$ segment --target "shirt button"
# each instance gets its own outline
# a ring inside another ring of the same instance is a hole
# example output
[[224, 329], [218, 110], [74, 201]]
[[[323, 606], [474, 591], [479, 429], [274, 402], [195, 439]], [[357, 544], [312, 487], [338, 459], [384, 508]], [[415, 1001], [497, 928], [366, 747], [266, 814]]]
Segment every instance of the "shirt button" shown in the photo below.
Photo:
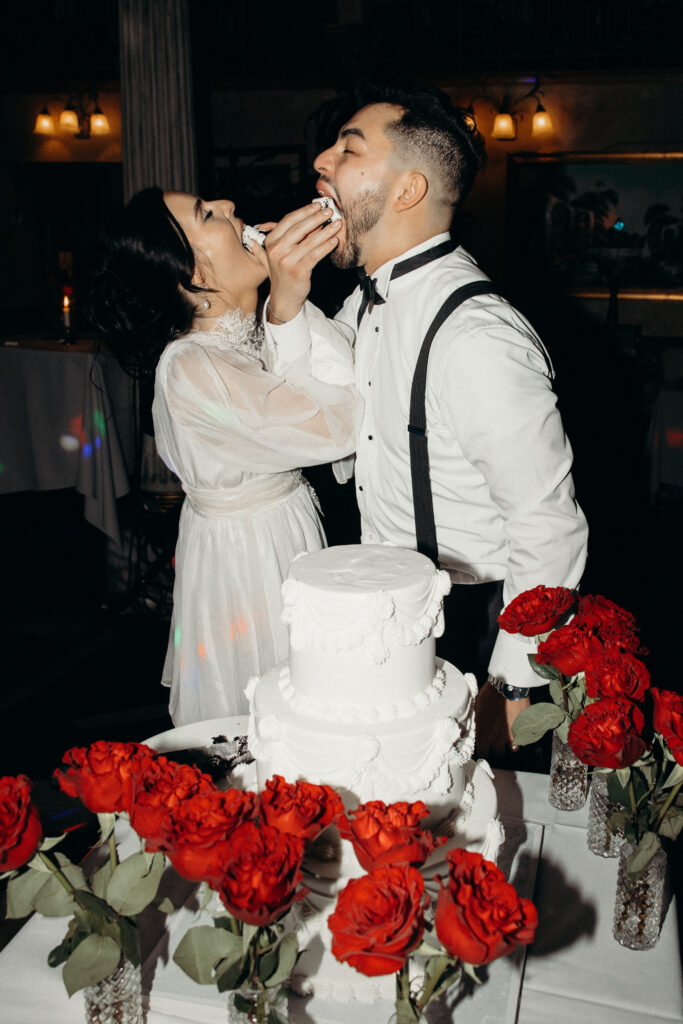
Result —
[[358, 490], [362, 492], [363, 491], [363, 487], [364, 486], [360, 485], [358, 486]]
[[371, 434], [369, 435], [368, 436], [368, 440], [371, 441], [373, 440], [373, 435]]
[[372, 386], [372, 382], [370, 381], [368, 381], [368, 387], [371, 387]]
[[377, 326], [375, 326], [375, 332], [378, 333], [379, 331], [379, 327]]

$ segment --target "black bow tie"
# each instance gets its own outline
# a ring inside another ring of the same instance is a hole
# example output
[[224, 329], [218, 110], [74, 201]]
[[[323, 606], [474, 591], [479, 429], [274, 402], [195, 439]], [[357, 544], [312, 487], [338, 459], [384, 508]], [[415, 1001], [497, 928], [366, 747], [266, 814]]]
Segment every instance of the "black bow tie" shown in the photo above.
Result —
[[[458, 244], [452, 237], [427, 250], [394, 264], [390, 278], [392, 281], [422, 267], [454, 250]], [[386, 301], [376, 289], [376, 279], [369, 277], [361, 266], [358, 271], [362, 295], [361, 303], [357, 315], [357, 326], [359, 327], [366, 309], [372, 312], [373, 305], [380, 305]]]
[[379, 305], [385, 303], [385, 300], [377, 290], [376, 285], [376, 278], [371, 278], [361, 269], [359, 269], [360, 286], [362, 291], [362, 298], [357, 317], [358, 327], [367, 308], [371, 314], [374, 305]]

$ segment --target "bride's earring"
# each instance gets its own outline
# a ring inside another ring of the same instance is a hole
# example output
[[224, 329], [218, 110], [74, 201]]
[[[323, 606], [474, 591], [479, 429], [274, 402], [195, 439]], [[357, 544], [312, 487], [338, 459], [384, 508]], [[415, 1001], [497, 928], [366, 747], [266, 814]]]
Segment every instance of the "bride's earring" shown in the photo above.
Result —
[[202, 309], [206, 311], [210, 308], [210, 304], [209, 300], [205, 298], [202, 303]]

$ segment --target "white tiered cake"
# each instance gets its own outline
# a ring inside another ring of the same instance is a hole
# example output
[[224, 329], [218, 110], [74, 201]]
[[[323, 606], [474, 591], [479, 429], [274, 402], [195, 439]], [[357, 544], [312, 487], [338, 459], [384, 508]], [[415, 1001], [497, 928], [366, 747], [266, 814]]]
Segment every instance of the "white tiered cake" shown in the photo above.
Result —
[[[248, 746], [256, 760], [259, 789], [274, 774], [335, 787], [348, 809], [370, 800], [391, 802], [423, 800], [430, 810], [428, 826], [452, 837], [448, 845], [466, 845], [494, 859], [502, 837], [488, 765], [473, 763], [475, 679], [435, 657], [435, 638], [443, 632], [443, 598], [450, 588], [450, 578], [419, 553], [386, 545], [353, 545], [330, 548], [296, 558], [283, 588], [283, 619], [290, 627], [290, 660], [248, 684], [250, 707]], [[306, 949], [297, 966], [297, 987], [332, 998], [369, 1000], [393, 997], [393, 978], [370, 979], [335, 961], [330, 953], [326, 919], [334, 905], [337, 890], [351, 877], [362, 873], [349, 844], [331, 844], [322, 852], [306, 882], [312, 890], [304, 905], [300, 946]], [[425, 878], [431, 880], [443, 861], [445, 847], [439, 848], [425, 866]]]

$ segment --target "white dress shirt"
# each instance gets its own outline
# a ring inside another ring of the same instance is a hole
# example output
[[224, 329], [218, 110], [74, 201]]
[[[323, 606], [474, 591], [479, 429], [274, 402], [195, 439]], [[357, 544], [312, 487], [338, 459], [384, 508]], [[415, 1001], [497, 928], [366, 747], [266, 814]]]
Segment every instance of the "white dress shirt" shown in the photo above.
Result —
[[[587, 521], [575, 499], [571, 473], [572, 455], [552, 390], [553, 371], [548, 354], [529, 323], [501, 296], [484, 294], [470, 298], [451, 315], [434, 338], [429, 360], [426, 391], [426, 413], [432, 490], [440, 561], [456, 584], [504, 580], [504, 603], [536, 585], [578, 587], [586, 563]], [[423, 266], [390, 280], [394, 266], [449, 239], [447, 232], [434, 237], [385, 264], [372, 275], [385, 302], [367, 309], [358, 327], [361, 290], [355, 289], [334, 321], [322, 323], [319, 312], [309, 305], [288, 325], [266, 325], [267, 345], [276, 346], [276, 363], [310, 342], [301, 337], [311, 331], [339, 329], [355, 340], [356, 384], [366, 403], [356, 452], [355, 479], [364, 543], [388, 542], [413, 549], [416, 545], [407, 426], [413, 372], [424, 336], [444, 301], [458, 286], [487, 279], [471, 256], [461, 247]], [[516, 687], [543, 685], [527, 661], [536, 644], [519, 636], [499, 632], [488, 671]]]

